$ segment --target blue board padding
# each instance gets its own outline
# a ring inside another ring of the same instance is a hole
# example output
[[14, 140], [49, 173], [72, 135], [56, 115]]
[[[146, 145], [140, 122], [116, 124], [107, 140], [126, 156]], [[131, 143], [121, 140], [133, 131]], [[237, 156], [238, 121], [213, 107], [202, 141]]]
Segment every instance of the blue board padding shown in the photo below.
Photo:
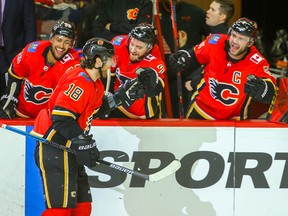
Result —
[[[26, 164], [25, 171], [26, 169], [25, 184], [26, 184], [25, 191], [25, 216], [39, 216], [45, 209], [44, 199], [42, 186], [40, 174], [39, 170], [35, 163], [34, 156], [34, 151], [36, 143], [35, 139], [28, 137], [26, 137]], [[26, 132], [29, 132], [28, 133], [32, 130], [33, 126], [26, 126]]]

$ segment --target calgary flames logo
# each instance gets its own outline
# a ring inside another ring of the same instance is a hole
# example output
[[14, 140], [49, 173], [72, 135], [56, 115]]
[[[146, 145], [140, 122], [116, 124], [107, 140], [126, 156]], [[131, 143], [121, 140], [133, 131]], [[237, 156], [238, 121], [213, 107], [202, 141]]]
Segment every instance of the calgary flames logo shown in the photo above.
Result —
[[139, 10], [140, 9], [137, 8], [133, 9], [129, 9], [127, 12], [127, 19], [130, 20], [136, 20]]

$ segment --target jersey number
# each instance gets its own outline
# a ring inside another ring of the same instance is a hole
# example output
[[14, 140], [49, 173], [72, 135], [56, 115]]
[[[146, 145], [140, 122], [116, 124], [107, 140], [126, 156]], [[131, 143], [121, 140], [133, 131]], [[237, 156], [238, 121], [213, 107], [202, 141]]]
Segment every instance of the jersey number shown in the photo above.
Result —
[[72, 83], [71, 85], [70, 83], [68, 90], [64, 92], [65, 95], [70, 97], [72, 100], [77, 101], [78, 101], [82, 94], [83, 94], [84, 90], [77, 86], [76, 87], [74, 83]]

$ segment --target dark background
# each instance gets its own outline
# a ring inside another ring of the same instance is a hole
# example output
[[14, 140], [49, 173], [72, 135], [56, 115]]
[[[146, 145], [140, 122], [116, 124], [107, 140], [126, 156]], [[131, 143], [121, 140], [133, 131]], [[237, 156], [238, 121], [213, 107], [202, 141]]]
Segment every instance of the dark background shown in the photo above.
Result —
[[263, 42], [265, 46], [264, 46], [268, 59], [269, 57], [269, 52], [271, 48], [273, 41], [276, 36], [276, 31], [280, 29], [284, 29], [288, 32], [288, 1], [280, 0], [242, 0], [242, 4], [241, 15], [257, 22], [259, 29], [261, 32]]

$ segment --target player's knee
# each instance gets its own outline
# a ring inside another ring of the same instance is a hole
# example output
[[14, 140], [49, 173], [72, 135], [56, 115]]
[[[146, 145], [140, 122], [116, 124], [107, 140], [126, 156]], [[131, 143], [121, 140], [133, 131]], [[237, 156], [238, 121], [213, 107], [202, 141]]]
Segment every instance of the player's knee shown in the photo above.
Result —
[[48, 208], [50, 209], [46, 209], [41, 215], [42, 216], [71, 216], [71, 209], [69, 208]]
[[91, 214], [92, 209], [91, 202], [84, 202], [80, 203], [77, 203], [77, 207], [76, 208], [71, 210], [71, 216], [90, 216]]

